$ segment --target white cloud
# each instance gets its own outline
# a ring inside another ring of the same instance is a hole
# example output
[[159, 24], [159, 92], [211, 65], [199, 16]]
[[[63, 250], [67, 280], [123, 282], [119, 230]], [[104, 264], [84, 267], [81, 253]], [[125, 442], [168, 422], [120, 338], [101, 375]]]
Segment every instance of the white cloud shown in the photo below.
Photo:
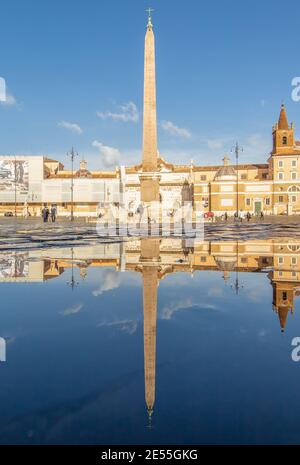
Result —
[[190, 131], [189, 130], [185, 128], [181, 128], [174, 124], [174, 123], [170, 121], [163, 120], [160, 124], [162, 128], [163, 129], [171, 135], [174, 136], [181, 137], [186, 139], [190, 139], [192, 135]]
[[16, 98], [10, 93], [7, 93], [6, 96], [6, 101], [3, 103], [7, 105], [11, 105], [12, 106], [17, 104]]
[[83, 130], [82, 129], [77, 123], [73, 123], [65, 121], [62, 121], [58, 123], [58, 126], [69, 130], [72, 132], [79, 134], [82, 134]]
[[3, 94], [3, 89], [2, 92], [2, 98], [0, 98], [0, 104], [2, 104], [4, 106], [13, 106], [17, 105], [17, 101], [13, 94], [7, 91], [7, 88], [5, 94]]
[[0, 104], [4, 105], [5, 106], [12, 106], [17, 105], [17, 103], [16, 99], [8, 90], [5, 79], [1, 77], [0, 78]]
[[4, 78], [0, 77], [0, 102], [2, 103], [6, 101], [6, 83]]
[[118, 112], [97, 112], [97, 116], [103, 119], [111, 119], [115, 121], [131, 122], [135, 122], [135, 123], [139, 121], [139, 113], [136, 105], [132, 102], [129, 102], [126, 104], [118, 107], [120, 111]]
[[122, 320], [118, 321], [108, 322], [103, 322], [98, 324], [98, 327], [111, 327], [116, 326], [122, 331], [126, 332], [131, 335], [133, 335], [136, 331], [138, 324], [139, 323], [135, 320]]
[[64, 316], [68, 316], [70, 315], [79, 313], [83, 307], [83, 305], [84, 304], [80, 303], [76, 305], [68, 308], [61, 312], [62, 315]]
[[102, 143], [96, 140], [92, 141], [92, 146], [97, 148], [102, 156], [102, 161], [104, 166], [108, 168], [111, 167], [118, 165], [120, 158], [120, 151], [116, 148], [106, 146]]
[[190, 308], [195, 307], [202, 309], [216, 310], [215, 309], [217, 308], [213, 305], [209, 304], [205, 304], [193, 303], [192, 299], [188, 298], [182, 300], [171, 302], [166, 306], [162, 309], [161, 315], [161, 319], [170, 320], [175, 312], [186, 309]]
[[118, 288], [120, 283], [120, 277], [119, 273], [116, 272], [111, 270], [105, 270], [105, 271], [103, 275], [101, 283], [98, 289], [93, 291], [93, 295], [96, 297], [102, 294], [105, 292]]

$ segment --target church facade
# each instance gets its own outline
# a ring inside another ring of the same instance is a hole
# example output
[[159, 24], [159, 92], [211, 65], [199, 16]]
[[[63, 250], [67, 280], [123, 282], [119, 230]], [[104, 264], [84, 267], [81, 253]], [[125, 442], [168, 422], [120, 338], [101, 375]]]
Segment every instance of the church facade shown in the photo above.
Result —
[[245, 164], [231, 163], [228, 157], [224, 156], [222, 165], [214, 166], [178, 165], [166, 162], [158, 151], [156, 102], [155, 43], [152, 21], [149, 15], [145, 40], [143, 139], [141, 163], [130, 167], [117, 167], [111, 171], [89, 171], [85, 161], [81, 160], [79, 168], [73, 172], [66, 170], [61, 162], [44, 157], [22, 156], [0, 156], [0, 215], [9, 214], [20, 216], [39, 216], [44, 205], [56, 205], [58, 216], [70, 217], [72, 209], [75, 217], [97, 217], [106, 215], [112, 204], [116, 210], [122, 207], [134, 221], [140, 204], [146, 206], [154, 202], [167, 206], [166, 213], [171, 216], [186, 202], [190, 202], [195, 212], [200, 211], [206, 213], [213, 212], [215, 216], [220, 216], [227, 212], [229, 216], [239, 211], [255, 214], [300, 214], [300, 141], [296, 141], [294, 124], [289, 124], [285, 106], [282, 105], [278, 121], [273, 128], [273, 148], [263, 164]]

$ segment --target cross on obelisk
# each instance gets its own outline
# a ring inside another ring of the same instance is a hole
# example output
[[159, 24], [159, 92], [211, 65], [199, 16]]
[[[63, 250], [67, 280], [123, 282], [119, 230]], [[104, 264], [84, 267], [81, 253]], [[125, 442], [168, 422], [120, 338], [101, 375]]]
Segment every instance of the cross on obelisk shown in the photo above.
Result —
[[149, 7], [150, 8], [146, 9], [146, 11], [148, 14], [148, 19], [151, 19], [151, 13], [155, 10]]

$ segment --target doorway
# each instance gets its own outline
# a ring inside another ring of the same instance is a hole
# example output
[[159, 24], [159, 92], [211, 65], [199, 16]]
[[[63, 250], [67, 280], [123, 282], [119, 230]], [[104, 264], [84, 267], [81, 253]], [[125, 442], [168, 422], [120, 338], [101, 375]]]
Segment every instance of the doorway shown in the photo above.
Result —
[[260, 201], [255, 201], [254, 204], [254, 212], [256, 215], [260, 215], [260, 214], [262, 210], [262, 202]]

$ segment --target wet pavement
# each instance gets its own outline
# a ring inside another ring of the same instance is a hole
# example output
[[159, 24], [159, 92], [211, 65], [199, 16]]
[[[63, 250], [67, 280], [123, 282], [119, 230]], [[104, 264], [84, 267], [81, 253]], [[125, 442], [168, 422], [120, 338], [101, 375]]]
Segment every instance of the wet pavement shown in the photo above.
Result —
[[[95, 223], [77, 220], [73, 222], [63, 220], [59, 220], [55, 223], [44, 223], [39, 219], [0, 219], [0, 250], [31, 249], [49, 247], [60, 247], [73, 246], [94, 245], [105, 242], [118, 242], [134, 237], [143, 237], [148, 235], [147, 229], [132, 229], [124, 233], [124, 230], [119, 233], [112, 228], [110, 229], [100, 230]], [[207, 240], [239, 240], [243, 241], [255, 238], [260, 239], [276, 237], [287, 237], [292, 236], [296, 238], [300, 237], [300, 217], [268, 217], [262, 221], [254, 221], [238, 223], [230, 222], [225, 222], [205, 223], [202, 239]], [[183, 236], [181, 228], [170, 231], [167, 235], [178, 237]]]

